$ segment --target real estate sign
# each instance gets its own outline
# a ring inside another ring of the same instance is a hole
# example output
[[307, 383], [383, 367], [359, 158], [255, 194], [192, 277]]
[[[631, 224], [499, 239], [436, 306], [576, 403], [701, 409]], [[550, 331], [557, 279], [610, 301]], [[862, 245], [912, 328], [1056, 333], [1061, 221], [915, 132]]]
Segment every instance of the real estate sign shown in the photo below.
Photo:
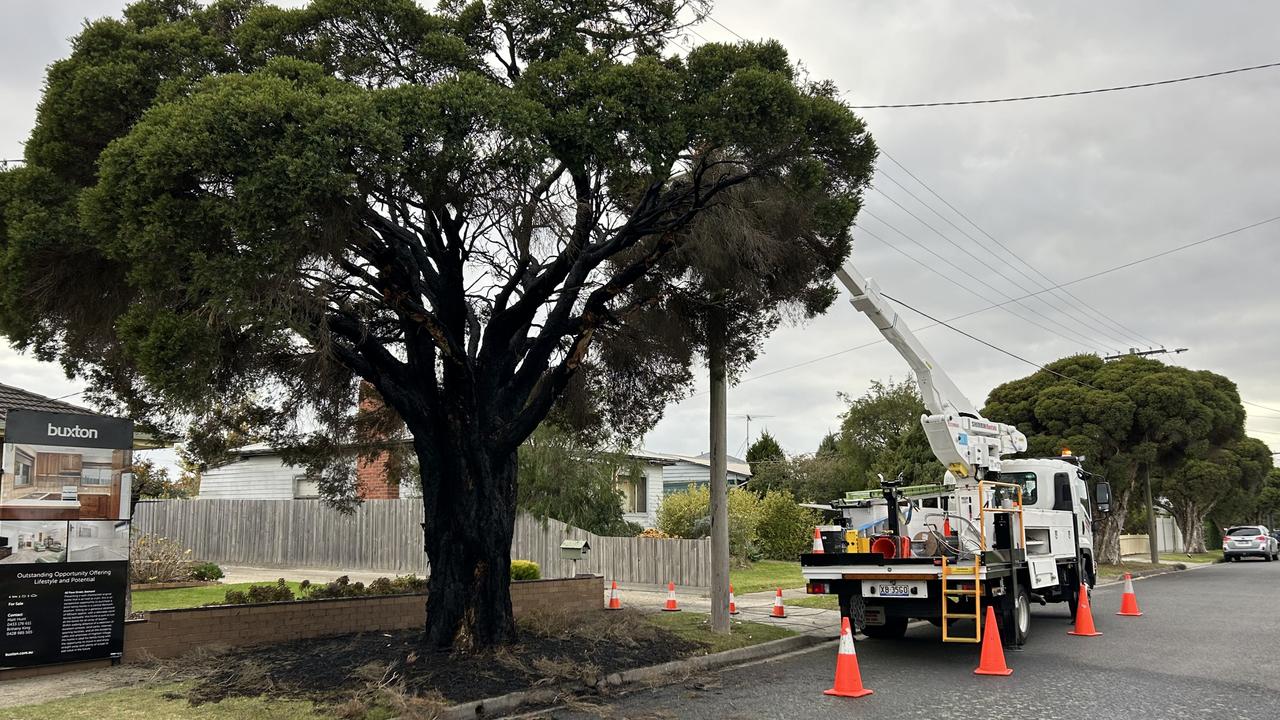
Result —
[[123, 652], [123, 632], [128, 570], [133, 422], [102, 416], [10, 410], [5, 419], [3, 452], [0, 456], [0, 608], [3, 612], [3, 632], [0, 636], [0, 668], [120, 657]]

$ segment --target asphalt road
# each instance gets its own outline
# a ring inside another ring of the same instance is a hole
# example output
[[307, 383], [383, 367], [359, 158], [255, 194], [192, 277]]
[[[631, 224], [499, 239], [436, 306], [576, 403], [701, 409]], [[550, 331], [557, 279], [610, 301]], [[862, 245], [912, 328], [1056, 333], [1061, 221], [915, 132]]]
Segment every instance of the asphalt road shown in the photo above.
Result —
[[595, 708], [554, 709], [540, 715], [552, 718], [709, 719], [766, 718], [1041, 718], [1129, 720], [1135, 718], [1280, 719], [1280, 562], [1244, 561], [1134, 581], [1143, 617], [1117, 617], [1122, 585], [1096, 588], [1093, 598], [1095, 624], [1104, 636], [1089, 638], [1068, 636], [1069, 618], [1065, 605], [1034, 607], [1030, 641], [1021, 652], [1005, 652], [1012, 677], [974, 676], [978, 651], [975, 646], [940, 643], [940, 632], [931, 626], [911, 628], [903, 641], [860, 640], [856, 647], [864, 684], [876, 694], [861, 699], [831, 698], [821, 692], [832, 685], [836, 647], [827, 643], [815, 650], [609, 699], [594, 699]]

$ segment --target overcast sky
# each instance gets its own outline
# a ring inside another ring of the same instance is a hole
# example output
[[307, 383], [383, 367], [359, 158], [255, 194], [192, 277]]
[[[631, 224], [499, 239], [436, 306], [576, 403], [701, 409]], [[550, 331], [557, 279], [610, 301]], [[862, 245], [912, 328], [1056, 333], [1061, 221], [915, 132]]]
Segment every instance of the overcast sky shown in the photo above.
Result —
[[[880, 147], [1016, 255], [1059, 283], [1279, 215], [1280, 139], [1280, 68], [1158, 87], [1072, 98], [967, 107], [861, 110]], [[1279, 61], [1275, 31], [1280, 25], [1280, 4], [1177, 2], [872, 2], [865, 0], [721, 0], [713, 17], [747, 38], [776, 37], [816, 79], [833, 79], [855, 105], [961, 100], [1070, 91], [1151, 81]], [[1039, 364], [1080, 351], [1116, 351], [1150, 342], [1190, 350], [1166, 361], [1221, 373], [1237, 382], [1243, 399], [1276, 409], [1276, 413], [1248, 405], [1250, 432], [1280, 450], [1280, 334], [1276, 330], [1280, 228], [1277, 222], [1071, 286], [1071, 291], [1116, 324], [1102, 321], [1057, 293], [1007, 306], [1026, 320], [996, 308], [954, 323], [966, 331]], [[855, 235], [854, 263], [888, 293], [938, 317], [951, 317], [1045, 288], [1045, 281], [948, 208], [884, 156]], [[842, 299], [827, 315], [800, 327], [781, 328], [729, 398], [729, 414], [770, 415], [752, 422], [752, 436], [767, 426], [789, 452], [812, 452], [824, 433], [839, 426], [840, 392], [861, 395], [871, 380], [905, 376], [906, 363], [883, 343], [783, 372], [791, 366], [880, 339], [873, 326]], [[86, 17], [120, 13], [117, 0], [3, 0], [0, 11], [0, 158], [19, 158], [40, 96], [44, 67], [69, 53], [68, 42]], [[940, 364], [978, 405], [994, 385], [1034, 372], [1034, 368], [941, 327], [920, 332]], [[707, 450], [707, 385], [699, 381], [692, 397], [673, 407], [644, 442], [652, 450], [695, 454]], [[82, 389], [57, 368], [0, 348], [0, 381], [56, 397]], [[736, 39], [724, 28], [708, 21], [687, 38], [691, 44]], [[745, 443], [745, 419], [730, 417], [729, 449], [738, 452]], [[976, 291], [984, 300], [957, 287], [924, 266]], [[914, 328], [930, 322], [904, 310]]]

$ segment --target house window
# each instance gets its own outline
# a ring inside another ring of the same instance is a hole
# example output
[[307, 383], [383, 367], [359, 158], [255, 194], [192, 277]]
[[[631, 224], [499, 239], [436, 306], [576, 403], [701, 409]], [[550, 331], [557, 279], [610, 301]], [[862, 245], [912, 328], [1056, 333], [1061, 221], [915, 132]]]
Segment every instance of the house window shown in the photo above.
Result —
[[699, 482], [668, 483], [664, 484], [664, 495], [670, 495], [675, 493], [684, 492], [694, 489], [700, 489], [709, 486], [709, 481], [697, 481]]
[[89, 486], [107, 486], [112, 484], [112, 469], [111, 465], [97, 466], [84, 465], [81, 470], [81, 484]]
[[14, 483], [15, 487], [32, 486], [33, 464], [31, 458], [21, 455], [17, 455], [15, 464]]
[[317, 481], [309, 478], [305, 475], [298, 475], [293, 478], [294, 486], [294, 497], [298, 499], [320, 498], [320, 493]]
[[623, 511], [627, 513], [647, 513], [647, 480], [642, 476], [638, 477], [627, 475], [618, 477], [616, 485], [623, 496]]

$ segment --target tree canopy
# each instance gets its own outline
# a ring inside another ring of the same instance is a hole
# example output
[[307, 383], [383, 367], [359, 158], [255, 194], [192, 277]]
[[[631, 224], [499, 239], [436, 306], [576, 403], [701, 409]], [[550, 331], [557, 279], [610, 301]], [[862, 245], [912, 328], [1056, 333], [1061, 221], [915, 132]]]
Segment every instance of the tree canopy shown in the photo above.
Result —
[[768, 431], [763, 430], [757, 440], [748, 448], [745, 458], [751, 468], [753, 475], [759, 472], [765, 463], [778, 463], [786, 460], [786, 455], [777, 441]]
[[[831, 83], [808, 80], [778, 42], [708, 43], [682, 56], [667, 52], [669, 40], [708, 10], [700, 0], [630, 0], [572, 3], [447, 1], [431, 13], [412, 0], [318, 0], [287, 10], [256, 0], [142, 0], [115, 17], [89, 22], [73, 42], [71, 56], [51, 65], [23, 166], [0, 174], [0, 329], [12, 343], [89, 380], [97, 401], [166, 428], [240, 406], [273, 441], [331, 456], [351, 448], [358, 382], [370, 383], [406, 428], [422, 475], [425, 547], [432, 566], [425, 643], [435, 646], [488, 646], [513, 639], [507, 562], [515, 517], [517, 449], [556, 406], [584, 408], [593, 422], [631, 434], [651, 424], [688, 382], [692, 351], [663, 341], [663, 317], [677, 309], [689, 225], [741, 185], [802, 199], [812, 220], [796, 244], [844, 248], [876, 153], [869, 135]], [[327, 489], [353, 483], [348, 462], [331, 462]]]
[[1150, 474], [1189, 543], [1203, 536], [1200, 530], [1207, 512], [1221, 499], [1230, 496], [1241, 479], [1258, 477], [1251, 464], [1257, 462], [1256, 442], [1244, 437], [1244, 412], [1235, 385], [1229, 379], [1209, 371], [1195, 371], [1136, 356], [1108, 362], [1090, 354], [1064, 358], [1031, 375], [997, 387], [990, 394], [983, 414], [994, 420], [1015, 425], [1028, 436], [1028, 456], [1056, 455], [1065, 447], [1087, 458], [1090, 471], [1106, 476], [1113, 489], [1112, 512], [1098, 520], [1095, 545], [1103, 562], [1119, 561], [1119, 538], [1130, 503], [1142, 495], [1144, 479]]

